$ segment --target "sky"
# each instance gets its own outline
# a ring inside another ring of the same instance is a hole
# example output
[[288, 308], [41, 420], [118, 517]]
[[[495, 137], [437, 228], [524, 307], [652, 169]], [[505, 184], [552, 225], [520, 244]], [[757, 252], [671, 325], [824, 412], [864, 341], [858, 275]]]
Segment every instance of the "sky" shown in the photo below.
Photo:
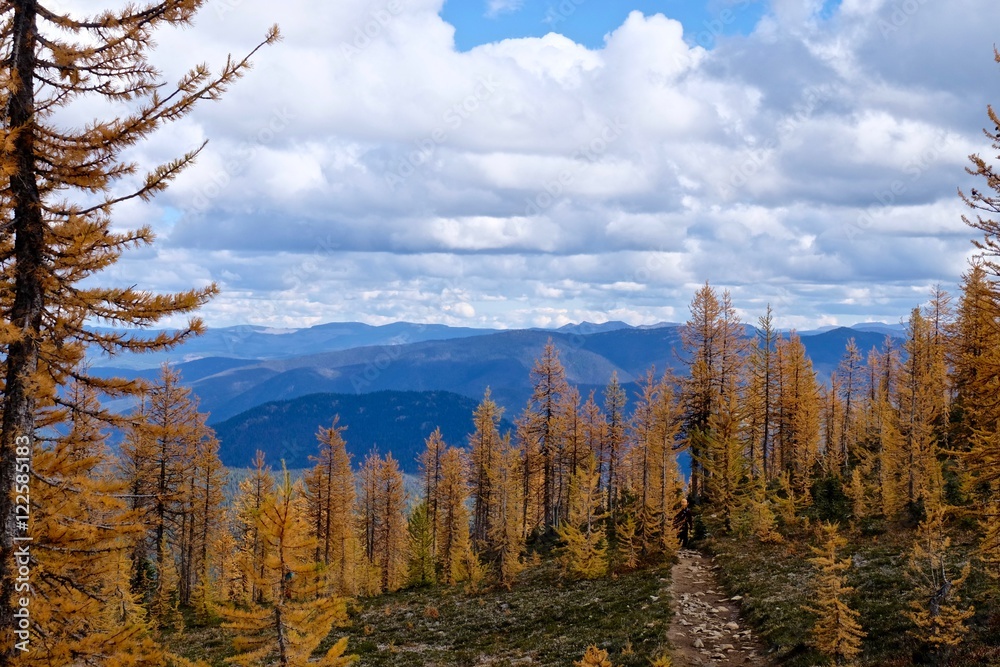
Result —
[[570, 322], [620, 320], [633, 324], [686, 320], [691, 296], [706, 281], [729, 292], [743, 321], [754, 322], [770, 302], [779, 326], [803, 328], [868, 321], [899, 322], [939, 284], [953, 291], [973, 250], [956, 189], [977, 185], [964, 171], [971, 153], [996, 158], [982, 132], [988, 103], [1000, 104], [1000, 64], [994, 62], [994, 43], [1000, 41], [1000, 4], [993, 0], [343, 0], [333, 1], [208, 0], [193, 27], [158, 33], [154, 60], [170, 80], [198, 61], [217, 65], [252, 48], [274, 21], [280, 24], [285, 40], [258, 53], [254, 68], [218, 102], [207, 103], [127, 156], [148, 168], [209, 140], [197, 163], [151, 203], [131, 202], [118, 208], [114, 223], [121, 228], [150, 223], [158, 237], [154, 247], [128, 252], [100, 281], [171, 292], [216, 282], [222, 291], [201, 313], [209, 326], [253, 325], [301, 327], [332, 321], [390, 322], [399, 320], [485, 327], [556, 327]]

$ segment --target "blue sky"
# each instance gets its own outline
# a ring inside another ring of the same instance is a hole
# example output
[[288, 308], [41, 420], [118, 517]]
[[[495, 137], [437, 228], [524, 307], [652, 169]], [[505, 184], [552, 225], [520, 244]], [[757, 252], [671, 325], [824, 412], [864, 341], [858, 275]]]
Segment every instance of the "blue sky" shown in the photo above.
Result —
[[509, 38], [540, 37], [549, 32], [556, 32], [590, 48], [601, 48], [607, 34], [622, 24], [630, 12], [637, 11], [650, 15], [659, 13], [682, 22], [690, 41], [710, 49], [719, 37], [737, 34], [750, 34], [767, 8], [764, 0], [737, 0], [733, 2], [678, 0], [627, 2], [615, 0], [488, 0], [481, 2], [466, 0], [446, 0], [440, 17], [455, 27], [455, 42], [459, 50], [466, 51], [476, 46]]
[[953, 290], [973, 253], [956, 188], [974, 186], [964, 169], [971, 153], [995, 154], [982, 135], [987, 104], [1000, 105], [1000, 68], [992, 51], [1000, 39], [1000, 5], [994, 0], [915, 1], [875, 0], [710, 0], [706, 1], [512, 0], [286, 0], [212, 0], [191, 29], [158, 35], [164, 71], [173, 78], [197, 61], [216, 63], [254, 43], [272, 21], [280, 22], [285, 40], [257, 55], [254, 69], [218, 103], [208, 104], [132, 153], [138, 164], [153, 167], [209, 140], [198, 162], [152, 203], [129, 201], [114, 216], [121, 227], [151, 223], [159, 239], [153, 247], [127, 254], [103, 280], [168, 292], [216, 282], [222, 293], [202, 311], [210, 326], [255, 324], [289, 328], [349, 319], [378, 325], [398, 320], [492, 327], [557, 326], [570, 322], [620, 320], [635, 324], [686, 320], [691, 296], [706, 280], [729, 292], [744, 321], [754, 322], [770, 302], [780, 326], [803, 328], [875, 320], [898, 322], [938, 284]]

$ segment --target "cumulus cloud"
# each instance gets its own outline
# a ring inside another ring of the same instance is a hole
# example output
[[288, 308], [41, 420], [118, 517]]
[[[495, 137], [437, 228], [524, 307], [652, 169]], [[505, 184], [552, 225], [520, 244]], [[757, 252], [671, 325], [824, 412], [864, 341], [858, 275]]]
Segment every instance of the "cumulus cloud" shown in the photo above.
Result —
[[[458, 52], [452, 27], [439, 17], [443, 0], [352, 0], [324, 3], [213, 0], [193, 28], [158, 35], [167, 75], [178, 76], [184, 65], [245, 50], [273, 18], [282, 24], [285, 41], [258, 54], [256, 68], [227, 95], [134, 151], [141, 164], [156, 164], [209, 138], [199, 162], [153, 203], [122, 208], [118, 224], [152, 223], [160, 238], [157, 247], [122, 261], [112, 279], [166, 290], [217, 280], [224, 292], [204, 311], [211, 324], [259, 323], [287, 327], [343, 319], [382, 322], [400, 319], [502, 327], [613, 319], [640, 323], [684, 319], [692, 291], [705, 280], [731, 289], [737, 305], [751, 321], [769, 300], [781, 322], [801, 326], [901, 317], [934, 285], [956, 283], [970, 248], [954, 189], [966, 183], [965, 155], [987, 149], [979, 130], [1000, 73], [992, 59], [993, 26], [1000, 25], [1000, 5], [984, 0], [941, 3], [845, 0], [831, 12], [820, 2], [772, 0], [769, 11], [750, 35], [718, 38], [708, 51], [669, 16], [635, 13], [609, 31], [602, 48], [587, 48], [559, 34], [501, 41]], [[501, 11], [518, 3], [490, 2], [486, 11]]]

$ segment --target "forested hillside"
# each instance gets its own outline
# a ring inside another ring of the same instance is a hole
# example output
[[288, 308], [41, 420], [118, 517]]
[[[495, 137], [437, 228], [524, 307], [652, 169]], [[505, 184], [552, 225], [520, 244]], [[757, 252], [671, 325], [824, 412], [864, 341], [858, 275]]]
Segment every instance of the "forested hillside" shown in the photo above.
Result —
[[[296, 356], [297, 347], [274, 343], [271, 350], [284, 358], [271, 360], [210, 357], [171, 365], [198, 396], [201, 408], [215, 425], [268, 402], [294, 399], [314, 393], [364, 394], [379, 391], [448, 391], [477, 400], [489, 386], [496, 400], [510, 413], [519, 411], [530, 397], [532, 389], [527, 375], [537, 351], [550, 337], [561, 352], [568, 378], [584, 392], [603, 389], [613, 370], [630, 396], [637, 391], [639, 378], [652, 366], [682, 375], [687, 372], [683, 359], [679, 325], [670, 325], [647, 329], [623, 327], [610, 331], [572, 333], [527, 330], [483, 334], [472, 340], [445, 340], [354, 348], [316, 355]], [[801, 338], [819, 376], [825, 380], [839, 362], [846, 341], [852, 337], [863, 352], [882, 346], [887, 333], [840, 328], [809, 334]], [[93, 374], [103, 377], [123, 377], [153, 380], [159, 373], [159, 367], [136, 371], [110, 367], [96, 367]], [[757, 331], [748, 325], [745, 335], [752, 338]], [[183, 358], [187, 343], [173, 353]], [[887, 329], [893, 337], [900, 338], [903, 332]]]
[[[970, 268], [958, 298], [936, 291], [926, 306], [912, 310], [903, 341], [889, 337], [863, 354], [847, 329], [819, 334], [847, 340], [828, 382], [821, 381], [798, 335], [778, 333], [767, 310], [749, 336], [725, 294], [705, 284], [695, 295], [678, 343], [684, 374], [647, 370], [630, 396], [613, 370], [605, 387], [582, 394], [571, 382], [554, 339], [542, 345], [528, 375], [532, 398], [521, 412], [507, 414], [488, 391], [478, 403], [448, 392], [315, 395], [263, 406], [218, 426], [232, 457], [254, 440], [267, 444], [233, 499], [227, 501], [219, 443], [176, 371], [163, 367], [125, 433], [110, 483], [132, 490], [131, 511], [145, 517], [127, 552], [136, 597], [168, 638], [187, 624], [219, 623], [249, 638], [280, 631], [314, 632], [296, 616], [311, 608], [347, 623], [345, 600], [431, 586], [477, 591], [521, 586], [525, 571], [551, 559], [561, 579], [591, 581], [668, 563], [684, 539], [696, 540], [719, 553], [724, 580], [746, 595], [745, 605], [793, 663], [805, 646], [804, 660], [887, 653], [886, 635], [866, 639], [866, 626], [908, 633], [927, 655], [950, 656], [971, 632], [970, 646], [989, 639], [975, 608], [993, 609], [970, 572], [990, 572], [993, 517], [977, 508], [990, 501], [990, 440], [981, 424], [993, 403], [982, 382], [983, 365], [995, 349], [982, 322], [993, 302], [988, 274], [979, 263]], [[903, 551], [909, 564], [882, 584], [912, 606], [875, 607], [848, 587], [845, 553], [853, 539], [860, 574], [877, 555], [871, 542], [881, 537]], [[808, 623], [781, 627], [758, 603], [757, 575], [771, 568], [793, 568], [808, 586], [784, 593], [782, 604]], [[298, 582], [290, 592], [289, 620], [267, 628], [250, 619], [286, 603], [267, 592], [291, 573]], [[96, 453], [105, 437], [82, 412], [60, 442], [77, 443], [83, 432]], [[922, 607], [920, 569], [925, 561], [949, 587]], [[383, 432], [387, 449], [351, 446], [351, 422], [364, 434]], [[268, 462], [311, 469], [294, 485]], [[404, 489], [402, 470], [418, 474], [419, 496], [409, 499]], [[681, 451], [691, 456], [690, 476], [681, 475], [677, 460]], [[646, 650], [662, 656], [667, 644], [654, 641]], [[629, 350], [608, 349], [625, 366]], [[397, 447], [419, 437], [419, 450]], [[734, 550], [732, 540], [760, 547]], [[438, 423], [456, 430], [445, 438]], [[786, 545], [779, 558], [771, 545]]]
[[[962, 666], [1000, 663], [1000, 171], [973, 151], [959, 193], [974, 250], [945, 254], [952, 215], [935, 197], [930, 171], [980, 145], [957, 131], [980, 70], [945, 71], [946, 84], [927, 93], [920, 78], [962, 44], [923, 37], [995, 24], [1000, 12], [993, 4], [843, 2], [685, 3], [685, 22], [615, 3], [563, 2], [533, 22], [524, 36], [494, 38], [533, 3], [496, 1], [456, 17], [460, 3], [262, 3], [256, 7], [288, 13], [295, 41], [268, 67], [270, 85], [214, 119], [230, 136], [230, 155], [211, 152], [192, 110], [221, 99], [282, 36], [274, 25], [233, 56], [217, 56], [256, 14], [239, 0], [218, 1], [210, 18], [205, 0], [155, 0], [84, 14], [76, 2], [0, 1], [0, 667], [513, 667]], [[157, 48], [187, 56], [185, 29], [208, 18], [213, 30], [203, 44], [217, 67], [152, 63]], [[777, 324], [855, 321], [907, 298], [903, 322], [797, 331]], [[195, 312], [223, 320], [247, 315], [303, 327], [207, 327]], [[989, 106], [985, 138], [1000, 153], [1000, 114]], [[887, 162], [911, 180], [872, 185]], [[579, 20], [591, 29], [579, 42], [554, 31]], [[481, 44], [455, 24], [480, 19]], [[388, 322], [414, 314], [457, 325]], [[326, 323], [325, 312], [382, 324]], [[954, 269], [954, 290], [926, 278]], [[279, 93], [289, 79], [305, 88], [297, 98]], [[600, 15], [627, 12], [609, 33]], [[260, 125], [259, 106], [284, 106]], [[173, 183], [180, 196], [152, 204]], [[873, 69], [880, 48], [893, 67]], [[251, 184], [229, 200], [225, 187]]]
[[[438, 427], [447, 442], [463, 446], [472, 430], [472, 414], [477, 401], [460, 395], [440, 391], [414, 392], [383, 391], [367, 394], [312, 394], [288, 401], [267, 403], [212, 426], [220, 443], [219, 454], [223, 464], [232, 467], [249, 467], [257, 450], [263, 451], [269, 461], [283, 461], [288, 468], [311, 468], [310, 458], [316, 455], [316, 429], [319, 424], [328, 424], [337, 416], [345, 428], [349, 454], [358, 462], [373, 448], [393, 453], [406, 473], [417, 473], [417, 456], [427, 436]], [[500, 430], [509, 431], [513, 427], [510, 421], [502, 420]]]

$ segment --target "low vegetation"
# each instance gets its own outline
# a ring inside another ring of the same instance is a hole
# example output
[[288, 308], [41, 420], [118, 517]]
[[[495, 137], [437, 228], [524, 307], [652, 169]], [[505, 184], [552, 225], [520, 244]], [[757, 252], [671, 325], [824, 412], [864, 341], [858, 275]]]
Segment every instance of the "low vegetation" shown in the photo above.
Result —
[[[908, 571], [914, 536], [909, 530], [862, 531], [848, 529], [841, 532], [847, 543], [837, 553], [852, 560], [845, 573], [847, 585], [854, 589], [846, 599], [858, 613], [858, 620], [865, 633], [856, 664], [885, 667], [940, 664], [963, 665], [1000, 664], [1000, 604], [995, 581], [980, 567], [972, 567], [962, 590], [963, 605], [976, 610], [967, 623], [969, 630], [961, 643], [943, 661], [926, 642], [920, 641], [916, 626], [909, 618], [915, 585]], [[711, 536], [700, 544], [717, 557], [719, 579], [730, 594], [740, 595], [743, 614], [769, 646], [782, 666], [807, 667], [824, 663], [823, 655], [815, 648], [813, 628], [817, 616], [808, 610], [816, 605], [817, 571], [809, 561], [812, 554], [811, 545], [820, 544], [820, 540], [807, 533], [780, 543], [750, 542], [734, 536]], [[956, 527], [952, 531], [953, 561], [977, 564], [975, 533]]]
[[[320, 650], [325, 651], [338, 637], [349, 636], [348, 652], [358, 655], [364, 667], [471, 667], [475, 665], [571, 667], [592, 643], [607, 651], [615, 667], [647, 667], [667, 651], [666, 633], [670, 623], [669, 564], [592, 580], [565, 580], [553, 562], [527, 569], [513, 588], [493, 587], [476, 596], [450, 586], [428, 586], [357, 600], [350, 606], [348, 627], [335, 628]], [[169, 646], [189, 659], [204, 660], [213, 667], [223, 667], [233, 652], [228, 632], [216, 624], [169, 635]]]

